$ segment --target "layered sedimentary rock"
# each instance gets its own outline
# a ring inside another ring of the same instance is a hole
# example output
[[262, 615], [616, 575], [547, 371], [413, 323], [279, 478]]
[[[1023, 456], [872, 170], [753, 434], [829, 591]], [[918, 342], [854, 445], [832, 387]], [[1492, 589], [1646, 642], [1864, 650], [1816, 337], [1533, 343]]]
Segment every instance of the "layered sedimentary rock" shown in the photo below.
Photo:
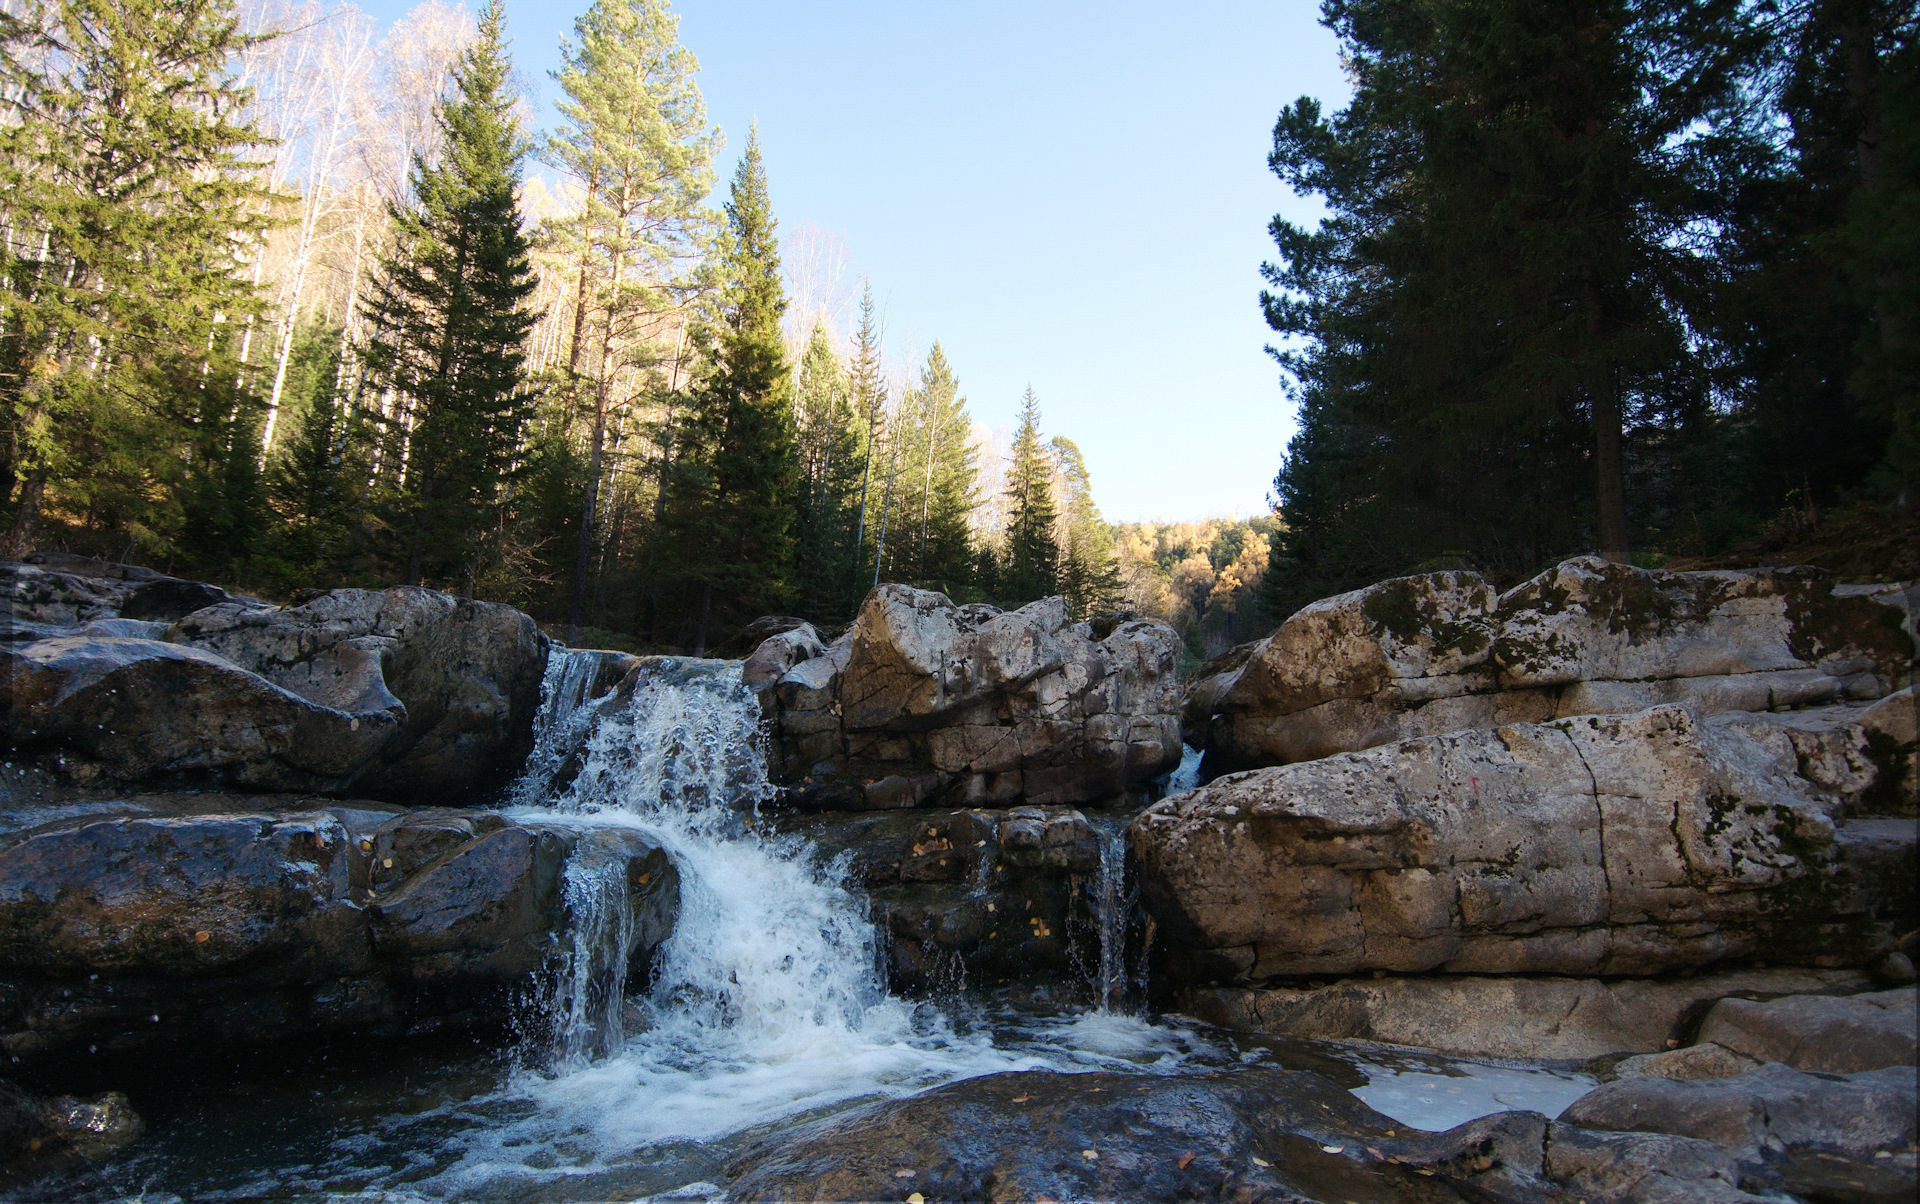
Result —
[[[13, 611], [0, 654], [0, 731], [14, 750], [57, 756], [73, 775], [132, 782], [186, 779], [244, 789], [316, 791], [424, 802], [455, 802], [509, 775], [527, 750], [548, 645], [530, 618], [511, 608], [414, 588], [327, 591], [290, 607], [276, 607], [166, 578], [134, 583], [11, 564], [3, 572]], [[217, 595], [217, 600], [166, 622], [119, 617], [124, 606], [159, 615]], [[135, 605], [156, 588], [166, 593], [147, 608]]]
[[1395, 579], [1313, 603], [1295, 614], [1236, 667], [1227, 659], [1201, 674], [1188, 692], [1189, 732], [1204, 735], [1210, 772], [1296, 762], [1442, 732], [1587, 714], [1626, 713], [1669, 702], [1704, 712], [1749, 711], [1882, 697], [1912, 682], [1915, 594], [1913, 585], [1836, 586], [1812, 569], [1686, 572], [1643, 570], [1588, 557], [1570, 560], [1500, 596], [1477, 573], [1447, 572]]
[[396, 814], [369, 804], [262, 812], [168, 810], [149, 802], [87, 806], [88, 814], [13, 833], [0, 850], [0, 1048], [17, 1058], [76, 1047], [107, 1051], [169, 1045], [251, 1043], [325, 1031], [396, 1032], [430, 1023], [499, 1022], [550, 959], [569, 920], [562, 880], [568, 869], [625, 875], [635, 965], [669, 934], [678, 912], [678, 877], [666, 855], [635, 831], [512, 822], [495, 812], [430, 809]]
[[1890, 923], [1912, 923], [1915, 864], [1914, 820], [1862, 814], [1879, 770], [1838, 754], [1865, 741], [1856, 722], [1807, 737], [1839, 751], [1825, 759], [1807, 756], [1778, 718], [1727, 714], [1704, 720], [1682, 706], [1659, 706], [1629, 715], [1591, 716], [1426, 737], [1310, 762], [1236, 774], [1151, 807], [1135, 820], [1131, 835], [1168, 968], [1179, 981], [1243, 981], [1375, 971], [1643, 975], [1745, 957], [1852, 966], [1891, 942]]
[[805, 805], [851, 809], [1069, 803], [1116, 797], [1178, 765], [1181, 753], [1174, 667], [1177, 636], [1156, 622], [1069, 623], [1063, 599], [1049, 598], [1008, 613], [981, 604], [956, 605], [941, 593], [885, 584], [868, 595], [850, 632], [822, 649], [807, 628], [775, 637], [747, 662], [752, 684], [771, 696], [776, 742], [775, 772]]
[[[847, 881], [867, 895], [875, 924], [884, 932], [890, 982], [901, 989], [917, 990], [1046, 983], [1061, 994], [1099, 993], [1094, 977], [1100, 964], [1100, 921], [1093, 889], [1107, 855], [1119, 860], [1124, 850], [1107, 847], [1084, 813], [1071, 808], [1024, 806], [1001, 810], [796, 814], [781, 819], [780, 830], [805, 835], [823, 858], [843, 860]], [[1118, 863], [1104, 867], [1117, 875]]]

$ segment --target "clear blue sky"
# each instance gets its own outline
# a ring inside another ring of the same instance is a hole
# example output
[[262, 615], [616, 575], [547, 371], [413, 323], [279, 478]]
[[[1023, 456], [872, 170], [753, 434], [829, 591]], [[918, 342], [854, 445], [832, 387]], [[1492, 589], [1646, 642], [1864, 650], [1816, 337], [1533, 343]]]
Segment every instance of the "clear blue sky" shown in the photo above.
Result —
[[[1272, 252], [1265, 226], [1275, 212], [1310, 214], [1264, 166], [1279, 107], [1305, 93], [1337, 106], [1347, 94], [1333, 38], [1318, 25], [1314, 0], [1222, 0], [1191, 4], [1001, 2], [678, 0], [682, 41], [697, 55], [709, 114], [729, 138], [718, 176], [722, 189], [750, 124], [757, 121], [776, 215], [788, 229], [805, 222], [845, 241], [855, 271], [870, 276], [894, 343], [944, 344], [977, 420], [1008, 427], [1027, 384], [1037, 391], [1045, 433], [1073, 438], [1086, 455], [1098, 500], [1110, 521], [1260, 512], [1293, 424], [1257, 302], [1260, 262]], [[558, 41], [578, 12], [574, 5], [507, 0], [514, 53], [547, 120]], [[407, 9], [405, 0], [379, 0], [363, 5], [384, 21]]]

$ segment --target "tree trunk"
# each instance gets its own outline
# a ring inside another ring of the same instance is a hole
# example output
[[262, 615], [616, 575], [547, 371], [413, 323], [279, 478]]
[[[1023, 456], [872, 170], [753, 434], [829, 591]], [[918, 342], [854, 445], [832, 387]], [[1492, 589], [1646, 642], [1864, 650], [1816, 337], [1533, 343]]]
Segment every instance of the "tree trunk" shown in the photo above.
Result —
[[29, 470], [25, 476], [10, 530], [3, 546], [0, 546], [0, 559], [18, 560], [33, 550], [35, 533], [45, 489], [49, 476], [49, 469], [43, 465]]
[[604, 453], [607, 401], [606, 383], [603, 377], [595, 391], [595, 415], [590, 447], [588, 475], [584, 493], [581, 520], [568, 608], [567, 643], [576, 643], [583, 625], [587, 586]]
[[1596, 474], [1597, 525], [1600, 555], [1612, 562], [1623, 564], [1631, 563], [1624, 499], [1624, 468], [1622, 450], [1622, 427], [1616, 378], [1610, 371], [1592, 394], [1592, 425]]
[[697, 624], [693, 657], [699, 658], [705, 655], [712, 596], [712, 585], [710, 581], [703, 584], [700, 609]]

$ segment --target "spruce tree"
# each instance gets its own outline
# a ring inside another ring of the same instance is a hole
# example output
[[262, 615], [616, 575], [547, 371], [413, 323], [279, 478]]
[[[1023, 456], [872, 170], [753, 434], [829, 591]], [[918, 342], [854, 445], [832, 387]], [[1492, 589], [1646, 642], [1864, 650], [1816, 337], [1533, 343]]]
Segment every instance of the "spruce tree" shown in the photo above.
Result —
[[854, 409], [849, 378], [822, 327], [815, 325], [796, 378], [795, 414], [802, 469], [795, 524], [796, 589], [795, 612], [823, 622], [841, 622], [850, 616], [858, 600], [850, 591], [847, 566], [857, 550], [855, 542], [865, 453], [864, 429]]
[[1113, 532], [1100, 515], [1082, 453], [1073, 441], [1057, 436], [1049, 444], [1062, 487], [1062, 507], [1059, 524], [1059, 590], [1067, 601], [1070, 615], [1076, 621], [1117, 608], [1121, 597], [1120, 571]]
[[267, 224], [265, 197], [247, 155], [260, 141], [234, 120], [250, 97], [232, 78], [229, 65], [248, 42], [225, 0], [27, 0], [0, 18], [0, 390], [0, 504], [12, 507], [0, 557], [30, 551], [43, 510], [109, 517], [156, 553], [166, 552], [187, 470], [200, 485], [245, 472], [229, 462], [234, 424], [246, 422], [246, 398], [225, 385], [235, 374], [219, 335], [259, 308], [238, 270]]
[[880, 340], [870, 282], [864, 284], [849, 376], [853, 404], [864, 429], [859, 509], [856, 521], [855, 552], [849, 567], [849, 590], [864, 596], [866, 580], [863, 570], [868, 542], [877, 532], [886, 472], [887, 445], [890, 441], [885, 409], [889, 393], [880, 354]]
[[719, 292], [695, 335], [709, 368], [690, 399], [675, 470], [680, 493], [678, 571], [693, 588], [695, 655], [704, 654], [714, 623], [742, 623], [784, 601], [791, 584], [793, 549], [793, 497], [799, 474], [789, 390], [791, 385], [779, 323], [786, 306], [765, 172], [755, 132], [750, 133], [732, 183], [718, 263]]
[[951, 367], [937, 340], [903, 409], [913, 424], [902, 436], [904, 470], [901, 508], [911, 539], [902, 558], [895, 559], [909, 568], [908, 576], [922, 586], [950, 593], [961, 591], [971, 579], [974, 561], [968, 518], [977, 505], [977, 454], [970, 441], [971, 420]]
[[287, 587], [328, 584], [341, 579], [348, 538], [365, 517], [368, 437], [365, 418], [352, 403], [343, 366], [344, 350], [337, 330], [315, 322], [298, 331], [289, 361], [282, 402], [290, 417], [291, 437], [279, 442], [266, 469], [266, 490], [276, 523], [268, 535], [266, 571]]
[[416, 585], [428, 578], [471, 582], [480, 565], [490, 514], [510, 471], [531, 406], [524, 379], [525, 339], [537, 316], [523, 307], [537, 286], [516, 197], [527, 147], [516, 117], [504, 31], [504, 0], [490, 0], [480, 17], [478, 37], [452, 68], [453, 92], [435, 111], [444, 149], [435, 164], [416, 156], [412, 176], [413, 204], [390, 207], [394, 245], [375, 273], [365, 311], [374, 329], [364, 357], [371, 376], [402, 394], [411, 404], [403, 507], [397, 524], [406, 543], [406, 582]]
[[1024, 395], [1006, 478], [1009, 514], [1004, 561], [997, 567], [998, 596], [1008, 605], [1016, 607], [1051, 594], [1057, 590], [1060, 553], [1055, 531], [1057, 515], [1052, 489], [1053, 465], [1040, 436], [1038, 402], [1030, 386]]

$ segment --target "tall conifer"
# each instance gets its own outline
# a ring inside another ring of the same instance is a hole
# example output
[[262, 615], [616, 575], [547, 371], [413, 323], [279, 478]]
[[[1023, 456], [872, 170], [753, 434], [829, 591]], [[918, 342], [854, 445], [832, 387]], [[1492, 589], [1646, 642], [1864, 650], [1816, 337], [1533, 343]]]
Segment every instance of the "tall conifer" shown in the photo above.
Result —
[[1017, 606], [1053, 594], [1058, 587], [1060, 552], [1055, 533], [1057, 514], [1052, 489], [1053, 465], [1041, 440], [1037, 399], [1030, 386], [1024, 395], [1006, 479], [1009, 513], [1005, 556], [998, 573], [998, 594], [1009, 605]]
[[415, 157], [412, 205], [391, 207], [395, 246], [376, 271], [365, 310], [375, 329], [365, 357], [370, 373], [407, 398], [412, 405], [400, 529], [406, 542], [406, 581], [414, 585], [429, 577], [470, 582], [480, 566], [488, 514], [514, 461], [531, 405], [524, 381], [524, 341], [536, 318], [523, 304], [537, 287], [516, 194], [527, 146], [514, 111], [502, 0], [491, 0], [481, 14], [478, 40], [460, 56], [453, 71], [454, 93], [436, 109], [444, 149], [438, 163]]
[[[558, 245], [575, 267], [574, 311], [558, 393], [565, 408], [564, 428], [583, 415], [587, 421], [587, 443], [567, 612], [569, 639], [576, 638], [584, 618], [602, 492], [608, 472], [610, 430], [652, 366], [665, 357], [657, 344], [682, 335], [676, 315], [695, 259], [708, 246], [710, 226], [704, 202], [712, 186], [711, 159], [720, 142], [718, 131], [708, 127], [693, 55], [677, 42], [678, 20], [664, 0], [598, 0], [575, 23], [576, 44], [563, 45], [563, 67], [555, 75], [563, 94], [557, 106], [568, 123], [547, 140], [545, 157], [568, 175], [583, 199], [579, 212], [553, 226]], [[671, 419], [659, 423], [662, 467], [673, 451]]]
[[695, 334], [710, 367], [692, 396], [675, 473], [679, 486], [680, 551], [677, 570], [694, 586], [695, 653], [704, 653], [713, 623], [743, 622], [783, 601], [790, 588], [793, 552], [793, 494], [799, 474], [789, 390], [791, 383], [779, 324], [786, 305], [766, 176], [755, 132], [750, 133], [732, 183], [718, 265], [719, 293]]
[[823, 328], [815, 325], [797, 375], [795, 406], [802, 474], [796, 505], [796, 612], [826, 622], [844, 621], [858, 601], [850, 589], [847, 568], [857, 550], [855, 544], [865, 452], [864, 429], [855, 411], [848, 377]]
[[228, 473], [234, 422], [245, 421], [246, 398], [216, 381], [233, 378], [218, 331], [258, 308], [238, 269], [266, 224], [264, 198], [246, 154], [259, 140], [233, 120], [249, 99], [228, 69], [246, 42], [228, 0], [26, 0], [0, 18], [0, 376], [0, 505], [12, 505], [0, 556], [20, 556], [32, 547], [43, 508], [104, 516], [143, 538], [150, 552], [163, 551], [186, 463], [202, 482]]

